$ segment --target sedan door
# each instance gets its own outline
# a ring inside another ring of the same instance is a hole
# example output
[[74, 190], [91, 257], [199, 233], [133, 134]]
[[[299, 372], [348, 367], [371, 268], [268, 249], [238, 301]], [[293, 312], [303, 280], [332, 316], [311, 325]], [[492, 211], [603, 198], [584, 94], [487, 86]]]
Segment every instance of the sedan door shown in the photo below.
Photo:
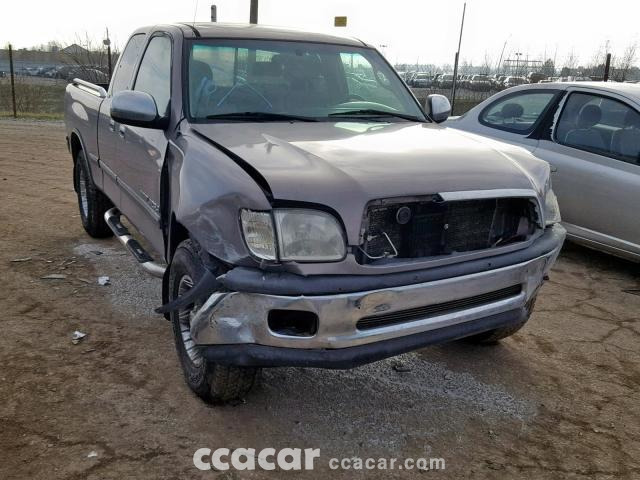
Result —
[[474, 108], [462, 117], [445, 122], [447, 126], [494, 138], [524, 147], [532, 151], [538, 146], [538, 139], [532, 134], [544, 118], [549, 110], [554, 107], [557, 98], [561, 90], [551, 89], [527, 88], [508, 93], [502, 93], [494, 96]]
[[553, 188], [558, 198], [562, 217], [569, 234], [576, 239], [619, 255], [625, 252], [640, 255], [640, 226], [637, 209], [640, 204], [640, 117], [637, 108], [624, 98], [604, 91], [581, 88], [572, 88], [565, 99], [550, 139], [543, 139], [534, 153], [538, 157], [549, 162], [554, 172], [552, 176]]

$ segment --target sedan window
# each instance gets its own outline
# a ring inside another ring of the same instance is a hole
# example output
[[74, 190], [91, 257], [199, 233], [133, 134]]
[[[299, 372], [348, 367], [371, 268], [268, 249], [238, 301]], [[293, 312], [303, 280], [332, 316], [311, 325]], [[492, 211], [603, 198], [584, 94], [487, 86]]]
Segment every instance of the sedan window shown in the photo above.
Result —
[[532, 132], [536, 123], [553, 98], [555, 93], [550, 91], [538, 92], [526, 91], [506, 96], [498, 100], [490, 105], [482, 111], [479, 118], [480, 122], [486, 126], [515, 133], [527, 134]]
[[569, 96], [561, 114], [556, 131], [555, 138], [558, 143], [599, 154], [605, 155], [634, 164], [640, 164], [640, 114], [635, 110], [622, 102], [595, 94], [581, 93], [574, 93]]

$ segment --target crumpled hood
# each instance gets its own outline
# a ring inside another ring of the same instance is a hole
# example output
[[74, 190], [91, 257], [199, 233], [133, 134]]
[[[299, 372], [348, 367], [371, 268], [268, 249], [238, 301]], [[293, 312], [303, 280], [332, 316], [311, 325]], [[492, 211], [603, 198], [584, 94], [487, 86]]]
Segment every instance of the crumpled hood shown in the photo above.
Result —
[[254, 167], [267, 181], [275, 199], [311, 202], [331, 207], [342, 216], [351, 245], [357, 238], [365, 206], [372, 199], [471, 190], [514, 189], [532, 189], [541, 194], [546, 180], [546, 164], [538, 160], [523, 149], [435, 124], [340, 122], [295, 123], [283, 122], [248, 123], [193, 124], [192, 128], [202, 135], [226, 148]]

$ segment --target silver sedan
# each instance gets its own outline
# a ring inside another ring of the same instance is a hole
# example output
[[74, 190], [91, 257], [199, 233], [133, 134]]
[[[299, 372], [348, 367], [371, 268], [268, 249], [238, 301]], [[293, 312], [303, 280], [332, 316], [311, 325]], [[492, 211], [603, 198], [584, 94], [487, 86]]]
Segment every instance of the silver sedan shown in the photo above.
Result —
[[551, 163], [553, 187], [559, 201], [563, 222], [569, 238], [578, 243], [625, 258], [640, 262], [640, 217], [636, 209], [640, 207], [640, 85], [624, 83], [600, 82], [568, 82], [525, 85], [508, 89], [487, 99], [462, 116], [446, 121], [447, 126], [494, 138], [524, 147], [539, 158]]

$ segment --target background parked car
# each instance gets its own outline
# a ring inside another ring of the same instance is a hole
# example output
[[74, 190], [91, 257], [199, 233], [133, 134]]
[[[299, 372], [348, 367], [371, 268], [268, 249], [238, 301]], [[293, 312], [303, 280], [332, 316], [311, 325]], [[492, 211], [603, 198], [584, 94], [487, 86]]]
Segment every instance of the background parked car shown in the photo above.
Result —
[[433, 80], [433, 76], [427, 73], [419, 73], [413, 77], [412, 84], [413, 87], [422, 88], [428, 88], [432, 86]]
[[438, 78], [437, 87], [442, 89], [451, 88], [453, 83], [453, 74], [443, 74]]
[[473, 75], [469, 83], [469, 89], [476, 91], [489, 91], [491, 88], [491, 83], [487, 75], [483, 74]]
[[590, 247], [640, 262], [640, 225], [637, 214], [637, 207], [640, 203], [640, 85], [611, 82], [566, 82], [523, 85], [494, 95], [469, 111], [462, 117], [447, 121], [448, 126], [499, 139], [524, 147], [552, 165], [554, 172], [552, 176], [553, 188], [558, 198], [563, 221], [570, 239]]
[[527, 83], [527, 81], [524, 77], [516, 76], [509, 76], [505, 78], [503, 82], [504, 88], [510, 88], [516, 86], [522, 85]]

